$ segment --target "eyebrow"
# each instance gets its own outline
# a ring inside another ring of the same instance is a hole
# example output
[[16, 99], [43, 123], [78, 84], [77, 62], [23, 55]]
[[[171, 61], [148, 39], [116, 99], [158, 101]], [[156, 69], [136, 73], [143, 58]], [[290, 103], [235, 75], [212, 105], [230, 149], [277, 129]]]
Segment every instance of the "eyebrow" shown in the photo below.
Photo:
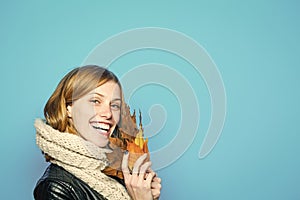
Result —
[[96, 92], [93, 92], [89, 94], [91, 95], [95, 94], [101, 97], [103, 97], [105, 96], [101, 94]]
[[[105, 96], [101, 94], [96, 92], [92, 92], [94, 93], [90, 93], [90, 95], [96, 94], [97, 95], [103, 98]], [[122, 101], [122, 99], [120, 98], [116, 98], [111, 101]]]

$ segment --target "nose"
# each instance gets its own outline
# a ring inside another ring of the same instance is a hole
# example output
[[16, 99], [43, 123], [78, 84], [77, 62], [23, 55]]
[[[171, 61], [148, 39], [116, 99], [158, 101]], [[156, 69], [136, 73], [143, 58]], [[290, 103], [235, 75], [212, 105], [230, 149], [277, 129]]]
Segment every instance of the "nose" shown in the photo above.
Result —
[[112, 116], [111, 108], [110, 105], [105, 105], [101, 106], [101, 107], [98, 113], [100, 114], [100, 116], [105, 118], [106, 119], [110, 119]]

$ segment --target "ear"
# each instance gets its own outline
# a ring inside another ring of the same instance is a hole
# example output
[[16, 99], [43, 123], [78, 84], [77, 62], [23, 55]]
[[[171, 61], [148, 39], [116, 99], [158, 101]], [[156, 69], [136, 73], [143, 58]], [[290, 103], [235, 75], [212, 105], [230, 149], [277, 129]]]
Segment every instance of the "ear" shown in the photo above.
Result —
[[72, 116], [71, 112], [72, 114], [72, 107], [73, 106], [69, 105], [67, 107], [67, 114], [70, 119]]

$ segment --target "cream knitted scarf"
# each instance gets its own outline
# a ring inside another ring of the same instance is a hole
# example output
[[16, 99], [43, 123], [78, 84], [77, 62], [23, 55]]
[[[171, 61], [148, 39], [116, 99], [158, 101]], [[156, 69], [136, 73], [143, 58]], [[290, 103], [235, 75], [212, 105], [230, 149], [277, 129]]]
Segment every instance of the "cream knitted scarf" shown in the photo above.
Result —
[[58, 165], [62, 167], [66, 170], [85, 182], [86, 183], [100, 194], [109, 200], [121, 200], [130, 199], [130, 198], [125, 188], [120, 183], [101, 172], [108, 163], [105, 152], [109, 154], [110, 150], [98, 147], [92, 143], [87, 141], [76, 135], [68, 133], [61, 132], [52, 128], [52, 127], [48, 125], [41, 119], [36, 119], [35, 123], [36, 133], [36, 140], [37, 144], [42, 151], [53, 158], [50, 162]]

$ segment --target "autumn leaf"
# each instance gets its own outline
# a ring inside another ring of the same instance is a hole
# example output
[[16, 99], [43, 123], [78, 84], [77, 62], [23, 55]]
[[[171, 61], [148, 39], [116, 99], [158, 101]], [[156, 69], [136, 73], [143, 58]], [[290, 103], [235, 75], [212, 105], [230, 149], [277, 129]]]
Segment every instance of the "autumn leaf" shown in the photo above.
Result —
[[148, 155], [145, 162], [150, 160], [150, 156], [148, 148], [148, 139], [144, 139], [141, 112], [139, 113], [139, 117], [140, 121], [139, 128], [137, 128], [135, 110], [132, 116], [130, 113], [130, 109], [128, 105], [124, 105], [125, 109], [121, 113], [121, 121], [122, 121], [121, 125], [114, 136], [109, 138], [110, 141], [109, 146], [112, 150], [112, 153], [107, 153], [107, 157], [109, 161], [109, 166], [106, 167], [102, 172], [110, 176], [115, 176], [123, 180], [123, 174], [121, 169], [121, 165], [124, 152], [126, 149], [129, 153], [129, 159], [128, 166], [130, 170], [132, 170], [135, 162], [139, 157], [145, 153], [149, 154]]

